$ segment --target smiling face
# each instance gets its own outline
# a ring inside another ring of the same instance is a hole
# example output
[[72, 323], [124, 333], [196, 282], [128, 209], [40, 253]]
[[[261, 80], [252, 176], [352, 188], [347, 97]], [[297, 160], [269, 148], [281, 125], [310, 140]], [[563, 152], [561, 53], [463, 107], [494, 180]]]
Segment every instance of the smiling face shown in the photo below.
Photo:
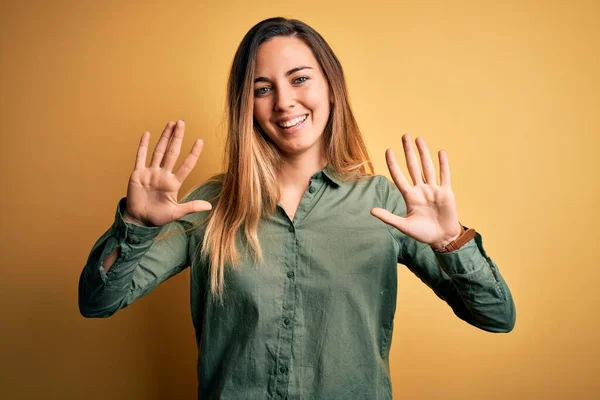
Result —
[[323, 153], [323, 133], [329, 117], [331, 100], [329, 86], [320, 66], [310, 48], [301, 40], [292, 36], [277, 36], [259, 46], [255, 63], [254, 100], [254, 118], [268, 137], [276, 144], [283, 156], [314, 156], [316, 161]]

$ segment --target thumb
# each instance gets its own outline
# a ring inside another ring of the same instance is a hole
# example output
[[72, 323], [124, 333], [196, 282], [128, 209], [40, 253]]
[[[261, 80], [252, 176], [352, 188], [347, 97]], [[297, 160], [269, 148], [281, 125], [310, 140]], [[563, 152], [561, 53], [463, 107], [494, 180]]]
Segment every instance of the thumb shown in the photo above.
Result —
[[208, 201], [200, 200], [191, 201], [179, 204], [176, 213], [176, 220], [186, 215], [191, 213], [198, 212], [207, 211], [212, 209], [212, 205]]
[[382, 208], [376, 208], [371, 208], [371, 214], [379, 219], [385, 223], [394, 227], [400, 231], [406, 234], [405, 222], [405, 218], [396, 215]]

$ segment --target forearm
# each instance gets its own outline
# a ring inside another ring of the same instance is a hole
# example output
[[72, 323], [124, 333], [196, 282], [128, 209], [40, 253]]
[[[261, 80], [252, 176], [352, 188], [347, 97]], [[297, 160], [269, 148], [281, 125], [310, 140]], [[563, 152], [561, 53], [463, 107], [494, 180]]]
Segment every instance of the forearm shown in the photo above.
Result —
[[146, 285], [140, 282], [147, 280], [143, 275], [144, 270], [136, 272], [144, 253], [149, 249], [151, 242], [144, 245], [145, 249], [138, 246], [134, 247], [114, 234], [110, 234], [105, 240], [100, 240], [96, 243], [80, 276], [79, 285], [79, 306], [81, 314], [86, 317], [107, 317], [130, 304], [140, 295], [139, 288]]
[[[120, 254], [120, 247], [116, 247], [111, 253], [107, 255], [102, 263], [102, 266], [104, 269], [107, 273], [114, 264], [118, 258]], [[137, 225], [144, 226], [141, 222], [136, 220], [129, 216], [126, 210], [123, 210], [123, 214], [122, 216], [123, 220], [129, 223], [133, 223]]]
[[80, 276], [79, 285], [79, 306], [81, 314], [87, 317], [108, 317], [118, 310], [132, 303], [135, 299], [148, 292], [158, 282], [156, 270], [161, 270], [168, 261], [158, 248], [154, 253], [147, 254], [161, 228], [149, 228], [137, 226], [127, 223], [123, 217], [124, 199], [117, 208], [115, 216], [115, 221], [109, 230], [102, 235], [94, 245]]
[[509, 332], [514, 328], [516, 314], [514, 302], [510, 291], [495, 263], [486, 254], [481, 241], [481, 236], [477, 233], [475, 238], [457, 250], [445, 253], [436, 253], [428, 246], [406, 237], [403, 241], [404, 245], [404, 250], [400, 261], [408, 267], [442, 299], [448, 303], [456, 315], [467, 322], [481, 329], [492, 332]]
[[117, 247], [105, 258], [102, 264], [103, 269], [104, 268], [105, 272], [108, 272], [118, 258], [120, 253], [120, 249], [121, 248]]
[[[509, 332], [514, 328], [516, 313], [514, 302], [509, 288], [495, 263], [486, 253], [483, 247], [481, 235], [477, 232], [475, 238], [458, 250], [448, 253], [434, 253], [440, 265], [449, 276], [462, 301], [456, 299], [452, 307], [456, 308], [465, 307], [464, 312], [455, 312], [467, 322], [484, 330], [492, 332]], [[457, 297], [445, 294], [449, 297]]]
[[[461, 261], [461, 271], [457, 270], [457, 266], [449, 268], [446, 261], [440, 260], [440, 265], [444, 265], [449, 276], [450, 284], [439, 293], [440, 297], [444, 298], [452, 308], [457, 316], [474, 326], [490, 332], [509, 332], [514, 328], [516, 314], [514, 302], [509, 288], [494, 262], [485, 256], [472, 254]], [[446, 256], [437, 256], [438, 259]]]

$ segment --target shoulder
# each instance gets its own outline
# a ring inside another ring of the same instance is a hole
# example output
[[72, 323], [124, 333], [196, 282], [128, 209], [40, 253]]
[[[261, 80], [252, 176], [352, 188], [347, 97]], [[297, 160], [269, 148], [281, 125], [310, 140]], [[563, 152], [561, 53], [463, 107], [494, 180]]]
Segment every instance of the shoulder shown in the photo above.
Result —
[[[191, 189], [179, 202], [183, 203], [195, 200], [202, 200], [210, 202], [214, 209], [217, 203], [221, 190], [224, 174], [220, 173], [212, 176], [204, 182]], [[199, 226], [205, 222], [212, 211], [208, 211], [196, 212], [188, 214], [180, 219], [180, 222], [189, 224]]]
[[374, 175], [373, 177], [374, 183], [377, 188], [379, 197], [382, 207], [396, 214], [405, 212], [406, 208], [403, 196], [397, 186], [390, 178], [382, 175]]
[[365, 185], [375, 190], [379, 199], [382, 203], [386, 202], [390, 194], [393, 189], [397, 189], [392, 181], [384, 175], [375, 174], [362, 177], [358, 182], [358, 184]]
[[363, 175], [352, 177], [344, 178], [340, 178], [339, 181], [343, 184], [358, 186], [370, 186], [380, 188], [386, 185], [386, 180], [389, 180], [386, 176], [375, 174], [369, 175]]
[[220, 173], [210, 177], [204, 182], [190, 190], [187, 195], [185, 195], [181, 202], [186, 202], [194, 200], [204, 200], [210, 202], [214, 206], [215, 206], [221, 191], [222, 184], [224, 179], [224, 173]]
[[368, 197], [378, 207], [389, 209], [396, 209], [398, 205], [403, 203], [403, 199], [398, 189], [391, 179], [383, 175], [375, 174], [371, 175], [364, 175], [358, 178], [351, 179], [344, 181], [343, 185], [348, 192], [355, 192], [355, 189], [359, 189], [358, 191], [364, 200]]

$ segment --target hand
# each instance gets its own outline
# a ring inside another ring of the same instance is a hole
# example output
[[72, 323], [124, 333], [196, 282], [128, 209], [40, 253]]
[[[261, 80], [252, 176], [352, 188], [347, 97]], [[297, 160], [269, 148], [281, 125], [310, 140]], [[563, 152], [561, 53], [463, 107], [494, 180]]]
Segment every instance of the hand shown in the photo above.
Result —
[[201, 139], [196, 140], [190, 152], [176, 172], [171, 173], [180, 153], [181, 145], [184, 135], [185, 125], [184, 121], [180, 120], [176, 122], [171, 121], [166, 125], [153, 153], [152, 159], [149, 167], [145, 167], [150, 134], [146, 131], [142, 136], [139, 146], [134, 170], [130, 177], [127, 192], [127, 207], [124, 218], [141, 225], [150, 226], [161, 226], [178, 219], [190, 213], [209, 210], [213, 207], [208, 201], [197, 200], [179, 204], [177, 198], [178, 192], [183, 182], [193, 169], [202, 150], [203, 143]]
[[371, 213], [384, 222], [395, 227], [406, 235], [437, 249], [443, 247], [458, 237], [462, 232], [461, 224], [459, 223], [455, 198], [451, 188], [450, 170], [446, 151], [440, 150], [438, 154], [440, 167], [440, 185], [437, 184], [434, 166], [424, 139], [417, 137], [416, 142], [420, 155], [424, 174], [421, 173], [421, 169], [408, 134], [404, 134], [402, 140], [408, 169], [413, 181], [414, 186], [411, 186], [398, 166], [395, 159], [393, 151], [389, 148], [386, 152], [386, 160], [393, 180], [403, 196], [407, 209], [407, 215], [403, 217], [397, 216], [382, 208], [372, 208]]

